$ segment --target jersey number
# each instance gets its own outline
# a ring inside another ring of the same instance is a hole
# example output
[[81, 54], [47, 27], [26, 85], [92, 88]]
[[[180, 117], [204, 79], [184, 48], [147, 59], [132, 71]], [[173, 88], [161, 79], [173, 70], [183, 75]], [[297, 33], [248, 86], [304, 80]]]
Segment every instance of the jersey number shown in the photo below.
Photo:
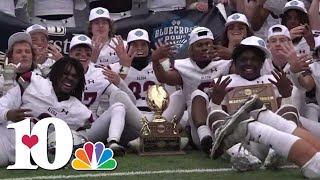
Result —
[[141, 97], [140, 93], [143, 91], [147, 91], [149, 87], [149, 86], [154, 85], [155, 85], [155, 82], [151, 81], [146, 81], [143, 85], [137, 82], [131, 82], [128, 86], [135, 96], [137, 100], [141, 98], [143, 100], [145, 100], [145, 97]]
[[89, 103], [83, 103], [88, 107], [94, 103], [96, 99], [97, 95], [97, 92], [84, 92], [83, 97], [83, 101], [89, 101]]

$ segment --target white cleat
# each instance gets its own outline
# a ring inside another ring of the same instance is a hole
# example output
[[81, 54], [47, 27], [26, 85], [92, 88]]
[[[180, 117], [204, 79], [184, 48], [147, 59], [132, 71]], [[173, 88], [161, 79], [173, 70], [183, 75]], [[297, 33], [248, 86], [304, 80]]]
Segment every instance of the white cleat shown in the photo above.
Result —
[[262, 163], [258, 158], [254, 156], [249, 152], [247, 150], [241, 149], [239, 152], [232, 155], [230, 161], [232, 165], [233, 168], [237, 170], [242, 172], [247, 171], [259, 169], [262, 164]]
[[285, 160], [285, 159], [278, 154], [271, 148], [270, 148], [269, 152], [264, 162], [264, 167], [267, 169], [276, 169], [280, 167], [280, 166], [284, 164]]
[[139, 152], [140, 148], [140, 138], [137, 138], [129, 142], [128, 143], [128, 147], [131, 149], [136, 150], [134, 151]]
[[189, 141], [188, 137], [181, 137], [180, 144], [180, 150], [184, 150], [188, 145]]
[[106, 146], [109, 146], [107, 147], [113, 150], [114, 156], [118, 156], [119, 157], [124, 156], [125, 152], [125, 148], [123, 147], [117, 143], [112, 143]]

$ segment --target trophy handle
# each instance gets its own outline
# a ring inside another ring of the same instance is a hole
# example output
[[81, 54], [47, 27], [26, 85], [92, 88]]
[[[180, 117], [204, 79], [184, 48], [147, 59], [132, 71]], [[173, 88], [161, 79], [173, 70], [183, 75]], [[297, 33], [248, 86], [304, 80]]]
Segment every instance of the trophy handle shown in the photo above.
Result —
[[180, 122], [181, 121], [177, 119], [176, 116], [175, 114], [172, 120], [173, 126], [173, 132], [174, 134], [178, 134], [179, 132], [179, 130], [177, 126]]
[[151, 131], [148, 125], [148, 121], [146, 117], [144, 117], [146, 116], [142, 117], [141, 121], [140, 119], [142, 126], [141, 133], [145, 136], [147, 136], [151, 134]]

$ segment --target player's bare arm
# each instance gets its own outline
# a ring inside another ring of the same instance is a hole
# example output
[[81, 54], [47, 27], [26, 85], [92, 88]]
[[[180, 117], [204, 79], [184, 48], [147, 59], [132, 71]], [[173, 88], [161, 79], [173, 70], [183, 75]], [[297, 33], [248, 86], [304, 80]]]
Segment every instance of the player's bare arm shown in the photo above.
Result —
[[152, 53], [152, 57], [153, 69], [157, 78], [160, 83], [164, 83], [173, 86], [180, 85], [184, 84], [182, 83], [182, 79], [180, 75], [177, 71], [173, 69], [168, 71], [165, 70], [160, 63], [161, 60], [164, 59], [169, 58], [169, 56], [172, 56], [175, 52], [175, 48], [174, 46], [169, 44], [164, 44], [160, 43], [156, 45], [157, 49]]

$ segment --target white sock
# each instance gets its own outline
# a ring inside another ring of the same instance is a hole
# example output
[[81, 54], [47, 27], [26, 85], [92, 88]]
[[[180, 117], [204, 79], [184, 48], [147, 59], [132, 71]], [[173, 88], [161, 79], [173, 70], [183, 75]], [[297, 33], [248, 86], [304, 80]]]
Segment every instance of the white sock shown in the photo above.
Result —
[[257, 120], [262, 123], [270, 126], [280, 131], [287, 133], [292, 134], [292, 133], [297, 127], [297, 125], [293, 122], [285, 119], [269, 110], [268, 110], [260, 113]]
[[300, 122], [301, 122], [303, 127], [307, 130], [313, 135], [319, 138], [320, 138], [320, 123], [303, 117], [300, 117]]
[[142, 127], [141, 120], [143, 116], [143, 115], [132, 101], [128, 95], [125, 92], [121, 91], [115, 91], [111, 93], [110, 98], [110, 103], [111, 105], [115, 103], [119, 102], [125, 105], [126, 109], [126, 119], [127, 125], [131, 127], [137, 131], [139, 133]]
[[304, 165], [303, 166], [301, 169], [302, 172], [305, 177], [310, 178], [320, 178], [320, 152], [317, 153]]
[[208, 126], [204, 125], [200, 126], [197, 130], [197, 131], [200, 141], [206, 136], [211, 136], [212, 138], [211, 132]]
[[112, 108], [110, 112], [111, 112], [111, 120], [109, 128], [109, 136], [107, 140], [108, 140], [109, 143], [112, 140], [119, 142], [124, 128], [125, 123], [125, 119], [126, 109], [124, 105], [119, 103], [113, 105], [109, 108]]
[[268, 145], [272, 148], [280, 155], [286, 158], [287, 158], [290, 150], [292, 146], [299, 138], [293, 135], [279, 131], [271, 127], [261, 123], [257, 122], [253, 122], [248, 124], [248, 130], [250, 134], [250, 140], [256, 142], [263, 144]]
[[182, 92], [182, 90], [178, 90], [180, 91], [176, 91], [170, 95], [169, 99], [169, 103], [167, 109], [162, 113], [163, 117], [170, 123], [175, 115], [178, 120], [182, 120], [181, 119], [184, 113], [185, 107], [185, 100], [184, 96]]

